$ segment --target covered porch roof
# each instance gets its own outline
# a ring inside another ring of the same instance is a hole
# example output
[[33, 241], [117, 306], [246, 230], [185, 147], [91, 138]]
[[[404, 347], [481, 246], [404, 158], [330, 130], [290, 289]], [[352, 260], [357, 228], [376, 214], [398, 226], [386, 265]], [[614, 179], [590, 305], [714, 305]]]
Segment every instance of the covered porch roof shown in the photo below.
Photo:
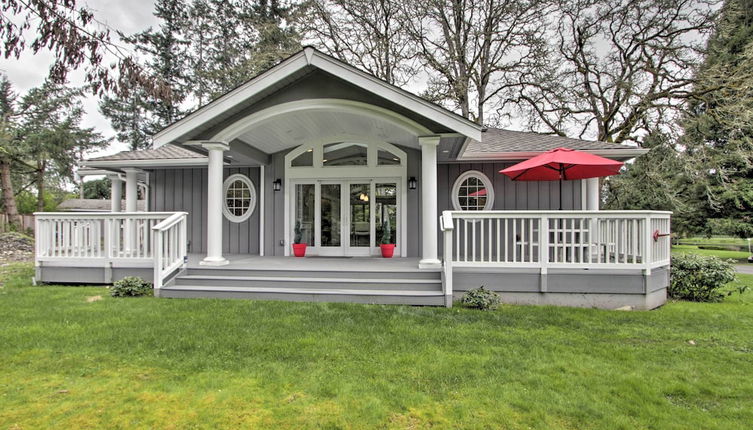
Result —
[[457, 151], [467, 138], [481, 139], [481, 126], [463, 117], [311, 48], [308, 47], [159, 132], [154, 137], [154, 147], [159, 148], [168, 144], [188, 146], [201, 153], [201, 148], [191, 144], [221, 142], [230, 145], [227, 154], [233, 164], [266, 164], [271, 154], [290, 149], [305, 143], [329, 141], [347, 141], [367, 137], [402, 146], [418, 148], [418, 136], [439, 136], [442, 144]]

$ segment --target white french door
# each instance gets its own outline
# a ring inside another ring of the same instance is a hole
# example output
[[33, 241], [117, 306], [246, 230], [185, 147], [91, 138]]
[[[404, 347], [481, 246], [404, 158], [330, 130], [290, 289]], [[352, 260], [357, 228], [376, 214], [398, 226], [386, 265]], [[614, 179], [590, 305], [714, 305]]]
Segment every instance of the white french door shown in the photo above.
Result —
[[383, 241], [396, 244], [396, 252], [399, 256], [401, 244], [397, 240], [403, 227], [399, 221], [401, 213], [401, 182], [397, 179], [380, 179], [329, 180], [295, 180], [292, 185], [291, 225], [300, 227], [302, 242], [309, 244], [307, 255], [336, 256], [366, 256], [379, 254], [379, 244]]

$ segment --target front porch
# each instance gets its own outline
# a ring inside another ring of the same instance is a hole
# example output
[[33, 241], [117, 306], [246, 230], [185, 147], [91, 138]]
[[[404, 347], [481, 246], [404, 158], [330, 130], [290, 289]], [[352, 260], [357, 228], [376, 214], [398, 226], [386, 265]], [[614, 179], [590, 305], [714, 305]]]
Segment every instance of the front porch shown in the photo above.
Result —
[[205, 253], [188, 253], [186, 226], [187, 213], [123, 213], [97, 214], [37, 213], [36, 275], [39, 282], [110, 283], [125, 276], [139, 276], [153, 281], [156, 295], [163, 297], [209, 297], [451, 306], [466, 290], [480, 286], [500, 292], [504, 300], [513, 303], [563, 304], [573, 306], [654, 308], [664, 303], [669, 261], [669, 213], [647, 211], [483, 211], [479, 212], [445, 211], [441, 218], [443, 261], [438, 268], [421, 268], [419, 258], [335, 257], [296, 257], [226, 254], [227, 264], [220, 266], [204, 265]]

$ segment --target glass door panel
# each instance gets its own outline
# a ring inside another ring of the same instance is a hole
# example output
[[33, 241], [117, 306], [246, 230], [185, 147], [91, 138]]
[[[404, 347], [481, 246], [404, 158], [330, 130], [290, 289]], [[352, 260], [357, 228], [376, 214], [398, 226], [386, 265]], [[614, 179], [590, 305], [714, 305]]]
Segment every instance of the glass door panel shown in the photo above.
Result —
[[370, 184], [349, 184], [349, 210], [350, 236], [349, 247], [369, 247], [371, 243], [371, 209]]
[[385, 231], [385, 223], [389, 222], [390, 231], [387, 240], [392, 244], [396, 244], [397, 233], [397, 203], [398, 199], [397, 192], [397, 185], [394, 183], [377, 183], [375, 189], [375, 223], [377, 244], [385, 243], [382, 241]]
[[293, 237], [295, 237], [295, 225], [299, 222], [301, 230], [301, 243], [305, 243], [309, 246], [314, 246], [315, 232], [315, 184], [296, 184], [295, 189], [295, 212]]
[[321, 208], [320, 212], [321, 216], [321, 247], [339, 247], [342, 245], [341, 240], [341, 199], [341, 184], [321, 184], [321, 198], [320, 202]]

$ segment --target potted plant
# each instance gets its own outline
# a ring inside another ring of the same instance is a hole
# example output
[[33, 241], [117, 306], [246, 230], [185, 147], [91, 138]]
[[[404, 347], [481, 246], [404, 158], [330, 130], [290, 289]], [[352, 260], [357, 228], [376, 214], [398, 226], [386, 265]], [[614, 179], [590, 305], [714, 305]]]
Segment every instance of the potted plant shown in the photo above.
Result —
[[300, 221], [296, 221], [294, 232], [294, 243], [292, 244], [293, 252], [295, 257], [304, 257], [305, 255], [307, 244], [302, 242], [302, 233], [300, 223]]
[[389, 220], [385, 220], [383, 224], [383, 230], [380, 247], [382, 256], [384, 258], [389, 258], [393, 257], [395, 247], [395, 243], [391, 243], [391, 225]]

